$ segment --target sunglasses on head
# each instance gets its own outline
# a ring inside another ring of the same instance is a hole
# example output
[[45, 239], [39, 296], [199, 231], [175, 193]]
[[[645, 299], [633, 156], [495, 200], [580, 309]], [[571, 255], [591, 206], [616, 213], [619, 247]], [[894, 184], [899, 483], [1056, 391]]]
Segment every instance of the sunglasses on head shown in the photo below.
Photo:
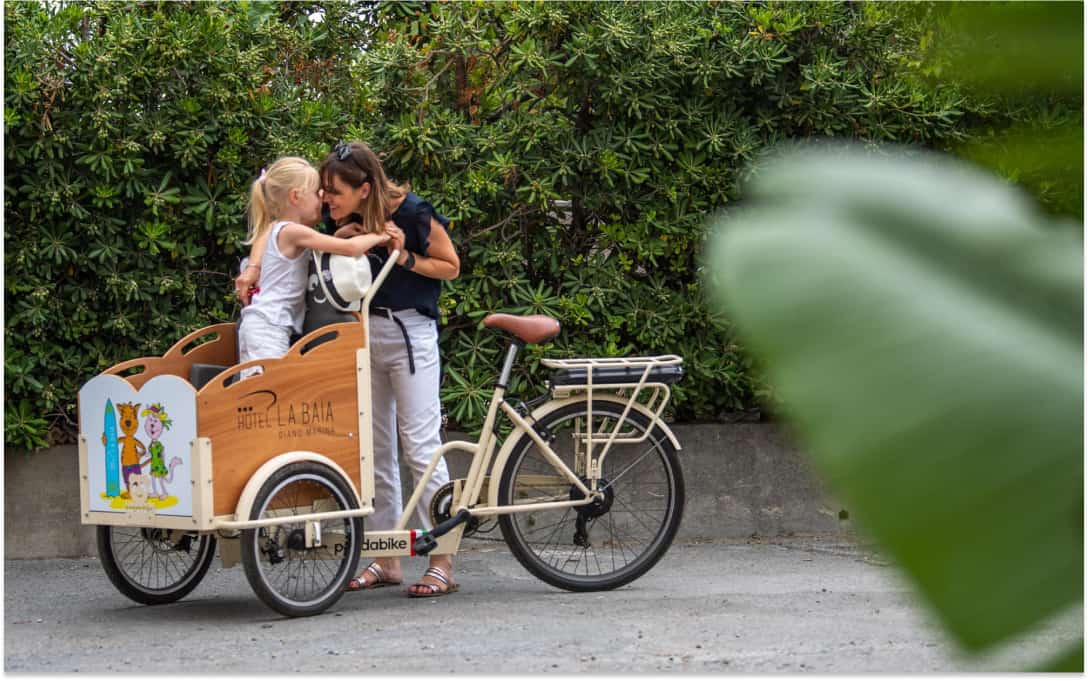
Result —
[[352, 156], [352, 151], [350, 145], [343, 142], [344, 141], [339, 141], [334, 146], [332, 150], [340, 161], [346, 160]]
[[332, 150], [338, 160], [342, 162], [350, 160], [363, 174], [363, 182], [369, 180], [369, 174], [366, 170], [355, 158], [352, 152], [350, 145], [340, 141], [335, 144]]

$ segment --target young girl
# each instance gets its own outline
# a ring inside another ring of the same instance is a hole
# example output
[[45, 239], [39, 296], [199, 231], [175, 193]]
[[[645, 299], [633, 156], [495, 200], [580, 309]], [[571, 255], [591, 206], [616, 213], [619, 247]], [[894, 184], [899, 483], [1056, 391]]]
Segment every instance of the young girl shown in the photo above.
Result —
[[[316, 169], [305, 160], [297, 157], [284, 157], [274, 161], [251, 186], [248, 216], [249, 230], [245, 243], [264, 242], [260, 265], [248, 264], [245, 269], [255, 269], [258, 276], [257, 292], [253, 294], [250, 304], [242, 309], [239, 335], [239, 362], [283, 356], [288, 350], [292, 333], [302, 333], [309, 249], [342, 255], [359, 256], [374, 246], [389, 241], [389, 235], [372, 233], [344, 239], [322, 234], [311, 227], [321, 220], [320, 178]], [[243, 371], [243, 378], [259, 372], [259, 367]]]

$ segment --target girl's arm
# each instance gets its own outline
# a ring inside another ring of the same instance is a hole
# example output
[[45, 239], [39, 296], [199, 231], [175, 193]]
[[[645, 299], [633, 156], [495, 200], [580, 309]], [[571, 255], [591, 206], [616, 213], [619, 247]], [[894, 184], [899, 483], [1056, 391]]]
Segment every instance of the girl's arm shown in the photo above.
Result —
[[[460, 266], [459, 258], [450, 238], [442, 224], [432, 216], [427, 257], [414, 252], [414, 263], [410, 270], [419, 275], [440, 280], [453, 280], [459, 276]], [[400, 248], [401, 252], [397, 261], [398, 265], [404, 265], [408, 262], [410, 254], [405, 250], [401, 240], [400, 245], [393, 244], [395, 248]]]
[[371, 248], [389, 241], [389, 236], [385, 234], [366, 234], [352, 237], [345, 239], [323, 234], [311, 228], [295, 223], [290, 223], [281, 230], [278, 245], [285, 257], [295, 258], [302, 249], [310, 249], [335, 254], [359, 257], [365, 253]]
[[235, 293], [239, 298], [243, 306], [249, 305], [251, 297], [251, 289], [259, 282], [260, 268], [260, 262], [263, 255], [269, 232], [265, 232], [253, 242], [251, 246], [247, 265], [234, 281]]
[[359, 223], [354, 222], [343, 225], [334, 232], [334, 236], [340, 238], [346, 238], [363, 234], [365, 233], [363, 226]]

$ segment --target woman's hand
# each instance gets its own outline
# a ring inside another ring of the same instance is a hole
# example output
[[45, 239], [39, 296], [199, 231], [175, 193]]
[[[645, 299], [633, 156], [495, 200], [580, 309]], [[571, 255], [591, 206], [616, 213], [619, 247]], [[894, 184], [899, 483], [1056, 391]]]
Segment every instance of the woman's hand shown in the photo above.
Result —
[[406, 258], [405, 245], [405, 233], [391, 220], [386, 222], [384, 229], [384, 233], [390, 237], [387, 246], [390, 252], [393, 250], [400, 250], [402, 256]]
[[257, 283], [259, 279], [260, 269], [256, 266], [247, 266], [234, 281], [234, 292], [241, 302], [243, 307], [249, 304], [252, 296], [257, 290]]
[[348, 223], [340, 227], [335, 231], [334, 236], [340, 238], [348, 238], [364, 234], [366, 234], [362, 225], [353, 221], [352, 223]]

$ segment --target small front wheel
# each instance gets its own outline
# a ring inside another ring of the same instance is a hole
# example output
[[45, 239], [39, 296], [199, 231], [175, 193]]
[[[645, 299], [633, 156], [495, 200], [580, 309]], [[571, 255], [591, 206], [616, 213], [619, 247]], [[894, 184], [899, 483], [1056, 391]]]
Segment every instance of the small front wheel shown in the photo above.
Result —
[[[604, 492], [598, 500], [588, 506], [515, 512], [500, 516], [500, 528], [513, 554], [531, 574], [554, 586], [573, 591], [609, 590], [626, 584], [648, 571], [666, 552], [679, 527], [684, 504], [684, 482], [675, 449], [663, 430], [642, 413], [631, 410], [622, 420], [618, 437], [648, 437], [640, 443], [614, 443], [605, 457], [597, 489]], [[554, 502], [582, 498], [582, 493], [545, 458], [539, 446], [526, 434], [515, 445], [501, 475], [498, 499], [500, 506]], [[534, 426], [564, 463], [580, 477], [586, 474], [585, 433], [611, 433], [623, 411], [622, 404], [600, 400], [594, 401], [592, 423], [588, 423], [585, 402], [568, 405], [542, 417]], [[596, 443], [595, 453], [603, 447]]]
[[255, 593], [266, 605], [284, 615], [294, 617], [319, 614], [332, 605], [341, 597], [358, 564], [363, 525], [362, 517], [296, 521], [291, 518], [308, 514], [356, 509], [358, 505], [349, 484], [335, 471], [319, 463], [309, 461], [286, 465], [275, 473], [260, 487], [249, 520], [283, 520], [241, 532], [241, 556], [246, 576]]
[[205, 575], [215, 554], [216, 540], [212, 535], [165, 529], [116, 526], [97, 526], [97, 546], [99, 558], [109, 579], [120, 592], [134, 601], [147, 605], [159, 605], [177, 601], [192, 591]]

